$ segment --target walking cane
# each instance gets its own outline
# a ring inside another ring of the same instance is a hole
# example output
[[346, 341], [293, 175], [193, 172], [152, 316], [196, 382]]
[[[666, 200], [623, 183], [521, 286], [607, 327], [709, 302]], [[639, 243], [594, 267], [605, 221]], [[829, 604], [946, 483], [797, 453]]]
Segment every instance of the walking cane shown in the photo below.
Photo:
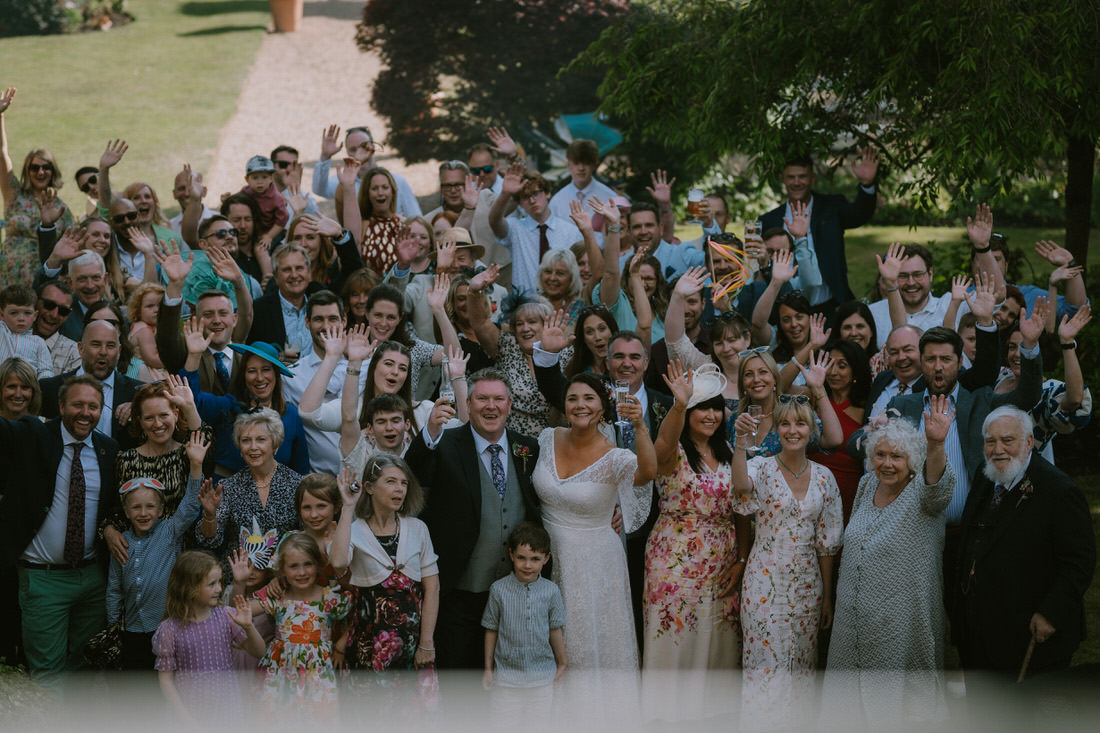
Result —
[[1017, 680], [1017, 684], [1024, 680], [1036, 643], [1036, 637], [1032, 634]]

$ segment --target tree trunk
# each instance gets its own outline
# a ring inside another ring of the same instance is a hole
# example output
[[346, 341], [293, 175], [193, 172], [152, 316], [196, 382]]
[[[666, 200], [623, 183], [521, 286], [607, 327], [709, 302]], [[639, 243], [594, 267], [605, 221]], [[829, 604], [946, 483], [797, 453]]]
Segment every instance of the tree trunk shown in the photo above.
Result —
[[1091, 207], [1094, 178], [1095, 140], [1083, 136], [1070, 138], [1068, 142], [1067, 159], [1067, 179], [1065, 209], [1065, 246], [1071, 252], [1078, 263], [1083, 266], [1087, 265], [1091, 217]]

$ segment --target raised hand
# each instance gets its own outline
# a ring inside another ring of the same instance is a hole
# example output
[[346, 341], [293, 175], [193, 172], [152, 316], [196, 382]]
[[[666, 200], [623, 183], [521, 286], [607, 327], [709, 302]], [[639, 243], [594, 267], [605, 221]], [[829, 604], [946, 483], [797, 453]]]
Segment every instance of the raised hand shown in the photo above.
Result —
[[656, 173], [651, 173], [651, 184], [646, 189], [657, 204], [659, 208], [671, 206], [671, 189], [677, 179], [668, 180], [667, 172], [663, 170], [657, 170]]
[[1022, 337], [1021, 348], [1031, 349], [1035, 346], [1045, 326], [1049, 313], [1050, 305], [1045, 296], [1040, 296], [1036, 301], [1030, 314], [1025, 317], [1025, 311], [1021, 309], [1019, 327]]
[[430, 308], [434, 311], [443, 311], [445, 307], [446, 299], [449, 292], [451, 277], [445, 273], [436, 273], [434, 279], [433, 288], [427, 293], [427, 301]]
[[824, 388], [828, 369], [832, 362], [832, 359], [829, 353], [822, 350], [812, 353], [807, 366], [798, 364], [799, 368], [803, 375], [807, 386], [811, 387], [815, 392]]
[[396, 246], [397, 261], [396, 265], [399, 270], [408, 270], [415, 259], [419, 251], [419, 243], [416, 239], [412, 237], [410, 228], [406, 225], [402, 225], [398, 232], [398, 240]]
[[667, 375], [661, 375], [677, 404], [686, 406], [692, 396], [694, 372], [690, 370], [684, 370], [679, 359], [669, 363]]
[[452, 380], [466, 374], [467, 368], [471, 355], [466, 353], [459, 347], [451, 347], [446, 348], [449, 370]]
[[354, 187], [354, 185], [361, 167], [361, 163], [356, 159], [352, 157], [345, 157], [342, 161], [343, 165], [338, 172], [338, 181], [346, 187]]
[[784, 222], [790, 235], [795, 239], [806, 237], [809, 230], [809, 208], [805, 202], [799, 201], [790, 203], [791, 215], [789, 219], [785, 217]]
[[132, 245], [138, 250], [147, 256], [152, 256], [156, 244], [153, 239], [142, 230], [134, 225], [126, 229], [127, 235]]
[[794, 264], [794, 256], [792, 252], [788, 251], [777, 251], [774, 255], [772, 262], [772, 280], [777, 282], [781, 285], [789, 281], [797, 274], [798, 266]]
[[325, 358], [332, 357], [338, 359], [343, 355], [347, 346], [347, 336], [343, 329], [339, 326], [334, 326], [324, 329], [321, 333], [321, 338], [325, 354]]
[[167, 247], [157, 247], [153, 254], [168, 281], [181, 284], [185, 281], [191, 270], [194, 256], [192, 252], [188, 252], [187, 260], [182, 259], [179, 248], [174, 242], [170, 241]]
[[[247, 554], [238, 547], [230, 553], [228, 557], [228, 562], [234, 584], [244, 585], [247, 581], [250, 574], [249, 561]], [[204, 488], [209, 483], [210, 479], [207, 479], [204, 483]]]
[[851, 169], [854, 175], [859, 181], [862, 186], [868, 187], [873, 184], [877, 176], [879, 164], [879, 159], [877, 151], [873, 146], [867, 146], [858, 150], [859, 156], [852, 164]]
[[509, 165], [504, 171], [502, 181], [501, 195], [513, 195], [518, 194], [523, 185], [523, 178], [525, 171], [525, 165], [521, 162], [517, 161]]
[[586, 211], [582, 202], [573, 199], [569, 201], [570, 217], [577, 227], [582, 233], [593, 229], [591, 218]]
[[690, 268], [679, 277], [676, 283], [673, 291], [686, 298], [693, 294], [701, 291], [709, 274], [706, 268], [702, 266]]
[[245, 599], [243, 595], [238, 595], [233, 598], [234, 613], [230, 614], [232, 621], [243, 629], [247, 629], [252, 626], [252, 611], [249, 602]]
[[889, 245], [888, 251], [884, 257], [877, 254], [875, 256], [880, 276], [885, 286], [891, 288], [896, 286], [902, 265], [904, 261], [904, 246], [896, 242]]
[[1071, 266], [1067, 264], [1057, 267], [1052, 273], [1049, 278], [1049, 284], [1056, 285], [1060, 282], [1071, 280], [1079, 276], [1083, 276], [1083, 268], [1079, 266]]
[[484, 291], [493, 285], [499, 277], [500, 273], [500, 269], [498, 265], [494, 263], [470, 280], [469, 285], [469, 289], [477, 292]]
[[209, 246], [206, 250], [207, 255], [213, 271], [220, 278], [235, 283], [243, 279], [243, 274], [242, 272], [230, 253], [225, 248], [214, 246]]
[[462, 191], [463, 204], [465, 208], [470, 209], [476, 208], [479, 198], [481, 189], [477, 182], [476, 176], [467, 175], [465, 179], [465, 184]]
[[[993, 276], [980, 272], [974, 284], [974, 291], [972, 295], [967, 289], [963, 290], [963, 298], [979, 323], [983, 325], [991, 324], [996, 305], [996, 299], [994, 293], [995, 285]], [[952, 298], [954, 298], [954, 285]]]
[[993, 217], [990, 207], [986, 204], [978, 204], [973, 218], [967, 217], [967, 233], [973, 247], [977, 249], [983, 249], [988, 246], [993, 228]]
[[1035, 243], [1035, 252], [1046, 261], [1056, 266], [1069, 265], [1073, 258], [1072, 254], [1066, 249], [1051, 241], [1041, 240]]
[[633, 424], [636, 430], [646, 430], [644, 422], [644, 412], [638, 399], [633, 395], [627, 395], [626, 401], [617, 403], [617, 410], [620, 417], [629, 421]]
[[339, 491], [345, 507], [353, 507], [358, 500], [360, 487], [359, 489], [358, 479], [354, 471], [349, 466], [344, 466], [337, 477], [337, 483]]
[[1086, 304], [1080, 307], [1071, 319], [1068, 315], [1064, 315], [1058, 328], [1058, 334], [1059, 338], [1062, 343], [1069, 343], [1075, 340], [1078, 334], [1091, 319], [1091, 313], [1090, 306]]
[[305, 209], [307, 205], [307, 201], [300, 189], [300, 183], [288, 182], [285, 197], [287, 201], [291, 206], [296, 215], [300, 215]]
[[0, 94], [0, 114], [3, 114], [10, 106], [16, 95], [17, 90], [14, 86], [6, 89]]
[[202, 197], [205, 193], [205, 188], [203, 185], [203, 175], [199, 172], [193, 172], [189, 163], [185, 163], [183, 169], [189, 181], [189, 195], [192, 200], [201, 202]]
[[62, 236], [55, 244], [50, 257], [55, 258], [61, 262], [65, 262], [73, 259], [80, 255], [86, 247], [89, 232], [83, 227], [71, 227], [63, 232]]
[[436, 400], [433, 407], [428, 420], [428, 429], [431, 435], [436, 436], [440, 435], [444, 427], [449, 420], [455, 416], [456, 412], [449, 399], [444, 396]]
[[212, 339], [212, 335], [204, 335], [202, 325], [197, 317], [192, 317], [183, 324], [183, 333], [187, 349], [189, 354], [200, 354], [204, 352], [208, 349]]
[[442, 237], [437, 240], [436, 257], [436, 268], [437, 272], [444, 272], [449, 271], [453, 268], [455, 255], [457, 250], [457, 241], [450, 237]]
[[501, 157], [509, 158], [517, 154], [518, 150], [517, 146], [504, 127], [490, 127], [486, 134], [489, 141], [497, 155]]
[[284, 180], [287, 184], [289, 188], [300, 190], [303, 173], [303, 165], [299, 162], [293, 162], [284, 175]]
[[813, 313], [810, 318], [810, 331], [809, 344], [814, 351], [821, 349], [827, 344], [831, 336], [832, 329], [825, 329], [826, 319], [822, 313]]
[[57, 191], [52, 186], [45, 189], [39, 202], [41, 224], [45, 227], [52, 227], [61, 216], [63, 211], [63, 207], [57, 196]]
[[216, 515], [222, 500], [222, 490], [221, 486], [214, 487], [212, 480], [208, 478], [204, 482], [200, 489], [199, 498], [200, 503], [206, 516], [211, 517]]
[[193, 393], [187, 381], [175, 374], [169, 374], [166, 378], [166, 382], [168, 389], [168, 393], [165, 398], [174, 406], [182, 412], [195, 405]]
[[948, 395], [929, 395], [929, 408], [924, 413], [924, 427], [927, 440], [931, 443], [943, 443], [948, 435], [955, 412]]
[[345, 354], [349, 362], [363, 362], [370, 359], [376, 345], [371, 342], [369, 328], [366, 324], [358, 324], [347, 332], [347, 341]]
[[207, 453], [209, 446], [209, 441], [201, 430], [195, 430], [190, 433], [190, 437], [186, 445], [185, 450], [192, 465], [201, 467]]
[[973, 282], [972, 279], [965, 275], [956, 275], [952, 278], [951, 293], [951, 299], [954, 301], [965, 301], [969, 289]]
[[621, 214], [617, 206], [610, 200], [604, 202], [596, 196], [592, 196], [588, 201], [589, 205], [594, 213], [603, 217], [606, 225], [613, 226], [619, 223], [621, 218]]
[[558, 353], [574, 341], [575, 336], [567, 333], [568, 317], [564, 311], [560, 309], [545, 320], [541, 338], [541, 347], [545, 352]]
[[105, 150], [101, 156], [99, 163], [99, 169], [108, 169], [119, 163], [128, 149], [128, 144], [123, 140], [119, 139], [115, 139], [108, 142]]
[[343, 144], [340, 140], [340, 127], [334, 124], [323, 130], [320, 160], [328, 160], [338, 153], [342, 149]]

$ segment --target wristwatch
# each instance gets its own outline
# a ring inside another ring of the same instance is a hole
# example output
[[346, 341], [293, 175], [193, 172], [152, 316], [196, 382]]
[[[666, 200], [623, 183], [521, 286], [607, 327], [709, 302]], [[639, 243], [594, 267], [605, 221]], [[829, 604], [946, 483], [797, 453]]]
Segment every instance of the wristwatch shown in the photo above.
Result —
[[1061, 349], [1064, 351], [1075, 350], [1077, 347], [1077, 343], [1075, 339], [1069, 343], [1060, 343]]

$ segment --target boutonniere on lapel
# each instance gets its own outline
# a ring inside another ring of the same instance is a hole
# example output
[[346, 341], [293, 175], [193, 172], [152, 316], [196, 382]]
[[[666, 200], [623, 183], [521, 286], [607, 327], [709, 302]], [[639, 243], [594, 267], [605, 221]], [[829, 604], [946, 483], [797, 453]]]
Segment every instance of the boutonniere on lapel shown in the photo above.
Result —
[[527, 475], [528, 472], [527, 463], [530, 456], [530, 447], [516, 443], [512, 447], [512, 452], [514, 457], [522, 460], [522, 472]]
[[1016, 504], [1016, 508], [1019, 508], [1022, 503], [1030, 498], [1033, 491], [1033, 486], [1029, 479], [1025, 479], [1019, 486], [1020, 496]]
[[654, 402], [652, 406], [656, 423], [660, 424], [667, 414], [668, 410], [666, 406], [662, 404]]

